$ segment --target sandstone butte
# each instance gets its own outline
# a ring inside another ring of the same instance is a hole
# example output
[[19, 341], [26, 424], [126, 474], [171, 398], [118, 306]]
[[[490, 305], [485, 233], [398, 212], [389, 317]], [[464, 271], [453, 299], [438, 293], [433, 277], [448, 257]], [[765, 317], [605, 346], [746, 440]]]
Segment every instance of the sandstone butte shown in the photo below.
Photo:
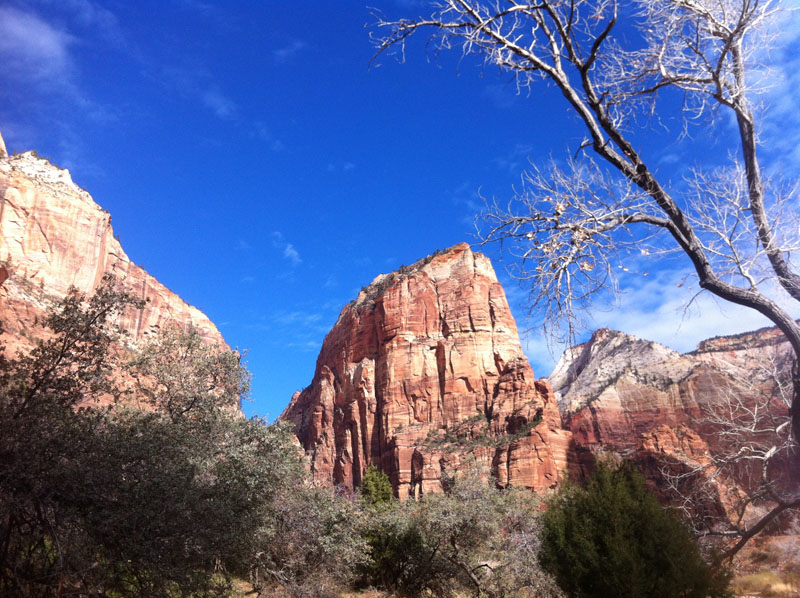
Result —
[[521, 347], [517, 327], [489, 259], [462, 243], [390, 275], [380, 275], [345, 308], [324, 341], [311, 385], [295, 394], [280, 418], [294, 423], [296, 434], [309, 460], [314, 478], [327, 483], [357, 486], [370, 463], [387, 473], [399, 497], [441, 492], [456, 469], [482, 468], [491, 472], [499, 485], [527, 487], [538, 491], [556, 486], [565, 468], [570, 434], [563, 432], [555, 397], [547, 383], [536, 380]]
[[62, 298], [72, 286], [85, 294], [91, 294], [106, 273], [114, 274], [122, 287], [146, 301], [144, 309], [127, 311], [118, 323], [130, 333], [130, 341], [134, 343], [170, 323], [194, 326], [208, 341], [224, 343], [218, 330], [202, 312], [189, 305], [129, 259], [114, 236], [110, 215], [94, 202], [88, 193], [76, 186], [67, 170], [59, 168], [32, 152], [8, 156], [0, 136], [0, 320], [4, 328], [2, 340], [10, 353], [30, 347], [35, 318], [42, 316], [53, 302]]

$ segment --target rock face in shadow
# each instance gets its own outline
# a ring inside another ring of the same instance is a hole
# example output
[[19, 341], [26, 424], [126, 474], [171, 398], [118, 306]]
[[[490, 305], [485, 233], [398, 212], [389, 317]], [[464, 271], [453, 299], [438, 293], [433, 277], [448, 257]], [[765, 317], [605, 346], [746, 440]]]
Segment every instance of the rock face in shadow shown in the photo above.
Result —
[[9, 352], [30, 347], [33, 341], [29, 336], [36, 318], [42, 316], [53, 302], [63, 297], [72, 285], [85, 294], [91, 294], [106, 273], [113, 273], [123, 287], [148, 302], [143, 310], [132, 310], [123, 315], [119, 324], [130, 333], [133, 343], [169, 323], [194, 326], [209, 341], [224, 342], [218, 330], [202, 312], [189, 305], [128, 258], [113, 233], [110, 215], [94, 202], [89, 194], [74, 184], [67, 170], [60, 169], [31, 151], [19, 155], [3, 156], [0, 152], [0, 319], [4, 328], [2, 339]]
[[565, 468], [569, 434], [563, 432], [554, 395], [547, 384], [536, 380], [521, 348], [517, 328], [489, 259], [462, 244], [391, 274], [378, 276], [342, 313], [324, 341], [311, 385], [295, 395], [280, 418], [293, 422], [316, 480], [356, 487], [368, 465], [374, 464], [388, 474], [399, 497], [442, 491], [455, 470], [484, 465], [502, 486], [523, 486], [538, 490], [556, 486]]

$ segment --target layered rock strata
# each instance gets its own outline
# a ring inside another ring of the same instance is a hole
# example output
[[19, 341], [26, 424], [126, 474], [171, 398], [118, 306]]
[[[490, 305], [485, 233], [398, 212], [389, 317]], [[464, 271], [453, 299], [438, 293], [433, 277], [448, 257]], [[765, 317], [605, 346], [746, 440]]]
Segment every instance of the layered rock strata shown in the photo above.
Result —
[[573, 437], [572, 458], [580, 467], [584, 476], [590, 471], [597, 453], [610, 452], [634, 461], [668, 500], [677, 479], [664, 474], [702, 471], [710, 491], [708, 507], [726, 514], [742, 490], [741, 482], [719, 473], [714, 466], [713, 457], [732, 453], [749, 437], [743, 428], [742, 436], [731, 439], [721, 432], [724, 419], [730, 417], [745, 419], [767, 405], [772, 413], [785, 415], [786, 405], [776, 395], [776, 380], [791, 367], [791, 349], [776, 329], [765, 329], [745, 334], [703, 341], [695, 352], [681, 354], [656, 343], [611, 330], [602, 329], [595, 332], [589, 341], [566, 352], [548, 379], [557, 396], [565, 426]]
[[169, 323], [194, 326], [210, 341], [223, 342], [218, 330], [202, 312], [189, 305], [128, 258], [113, 233], [110, 215], [94, 202], [90, 195], [75, 185], [68, 171], [55, 166], [31, 152], [10, 156], [0, 153], [0, 317], [4, 330], [2, 339], [8, 351], [30, 347], [33, 341], [30, 335], [35, 319], [44, 315], [53, 301], [63, 297], [71, 286], [86, 294], [91, 294], [106, 273], [114, 274], [123, 287], [147, 302], [143, 310], [131, 310], [123, 315], [119, 324], [130, 333], [133, 342]]
[[462, 244], [392, 274], [379, 276], [345, 308], [324, 341], [311, 385], [295, 395], [280, 418], [293, 422], [315, 478], [329, 483], [357, 486], [365, 469], [372, 463], [389, 475], [398, 497], [442, 491], [455, 470], [473, 467], [491, 471], [500, 486], [522, 486], [540, 490], [556, 485], [565, 469], [569, 434], [563, 432], [554, 394], [546, 383], [536, 381], [521, 348], [517, 328], [489, 259]]

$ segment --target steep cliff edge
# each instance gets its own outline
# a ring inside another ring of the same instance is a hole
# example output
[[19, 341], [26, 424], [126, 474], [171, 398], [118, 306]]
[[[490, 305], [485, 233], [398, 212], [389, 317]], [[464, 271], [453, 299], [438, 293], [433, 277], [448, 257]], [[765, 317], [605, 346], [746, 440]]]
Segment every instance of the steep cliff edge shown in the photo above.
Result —
[[380, 275], [342, 310], [337, 322], [325, 338], [311, 385], [295, 396], [280, 418], [293, 422], [316, 479], [336, 484], [358, 485], [367, 465], [375, 464], [389, 475], [399, 497], [442, 491], [454, 469], [469, 467], [472, 461], [488, 467], [501, 485], [523, 486], [538, 490], [554, 486], [565, 468], [569, 435], [563, 432], [554, 395], [548, 385], [536, 380], [521, 347], [518, 332], [502, 288], [487, 257], [474, 252], [464, 243], [389, 275]]
[[0, 151], [0, 320], [4, 328], [2, 339], [9, 351], [32, 346], [30, 334], [35, 318], [43, 315], [53, 300], [63, 297], [72, 285], [85, 294], [91, 294], [106, 273], [113, 273], [122, 286], [148, 302], [143, 310], [132, 310], [124, 315], [119, 323], [135, 341], [171, 322], [195, 326], [205, 338], [215, 342], [224, 342], [218, 330], [202, 312], [186, 303], [129, 259], [113, 234], [110, 215], [94, 202], [90, 195], [75, 185], [68, 171], [55, 166], [31, 152], [10, 156]]

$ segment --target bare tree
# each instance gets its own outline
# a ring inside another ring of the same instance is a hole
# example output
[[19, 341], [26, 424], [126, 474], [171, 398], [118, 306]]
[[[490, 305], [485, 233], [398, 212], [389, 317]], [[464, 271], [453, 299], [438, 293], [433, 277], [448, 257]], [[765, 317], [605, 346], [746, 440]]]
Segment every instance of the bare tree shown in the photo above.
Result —
[[[518, 194], [507, 206], [488, 201], [482, 242], [499, 242], [517, 257], [515, 275], [531, 286], [531, 304], [551, 318], [564, 318], [573, 323], [579, 312], [617, 284], [616, 274], [633, 252], [638, 255], [673, 250], [688, 257], [701, 288], [725, 300], [760, 312], [781, 330], [793, 349], [791, 427], [795, 443], [800, 439], [800, 327], [781, 302], [773, 298], [776, 290], [800, 303], [800, 276], [791, 258], [797, 250], [797, 195], [766, 183], [759, 163], [757, 106], [759, 57], [770, 42], [770, 25], [780, 8], [774, 0], [441, 0], [433, 3], [426, 17], [408, 20], [387, 20], [379, 13], [373, 34], [378, 54], [396, 49], [403, 57], [409, 37], [427, 31], [435, 51], [458, 48], [466, 55], [475, 55], [515, 76], [518, 89], [526, 92], [543, 82], [555, 85], [587, 133], [569, 164], [528, 173]], [[665, 106], [658, 98], [669, 93], [682, 98], [683, 133], [692, 121], [710, 126], [724, 124], [726, 113], [733, 116], [737, 132], [728, 169], [711, 172], [695, 169], [687, 184], [672, 188], [644, 158], [640, 131], [649, 129]]]

